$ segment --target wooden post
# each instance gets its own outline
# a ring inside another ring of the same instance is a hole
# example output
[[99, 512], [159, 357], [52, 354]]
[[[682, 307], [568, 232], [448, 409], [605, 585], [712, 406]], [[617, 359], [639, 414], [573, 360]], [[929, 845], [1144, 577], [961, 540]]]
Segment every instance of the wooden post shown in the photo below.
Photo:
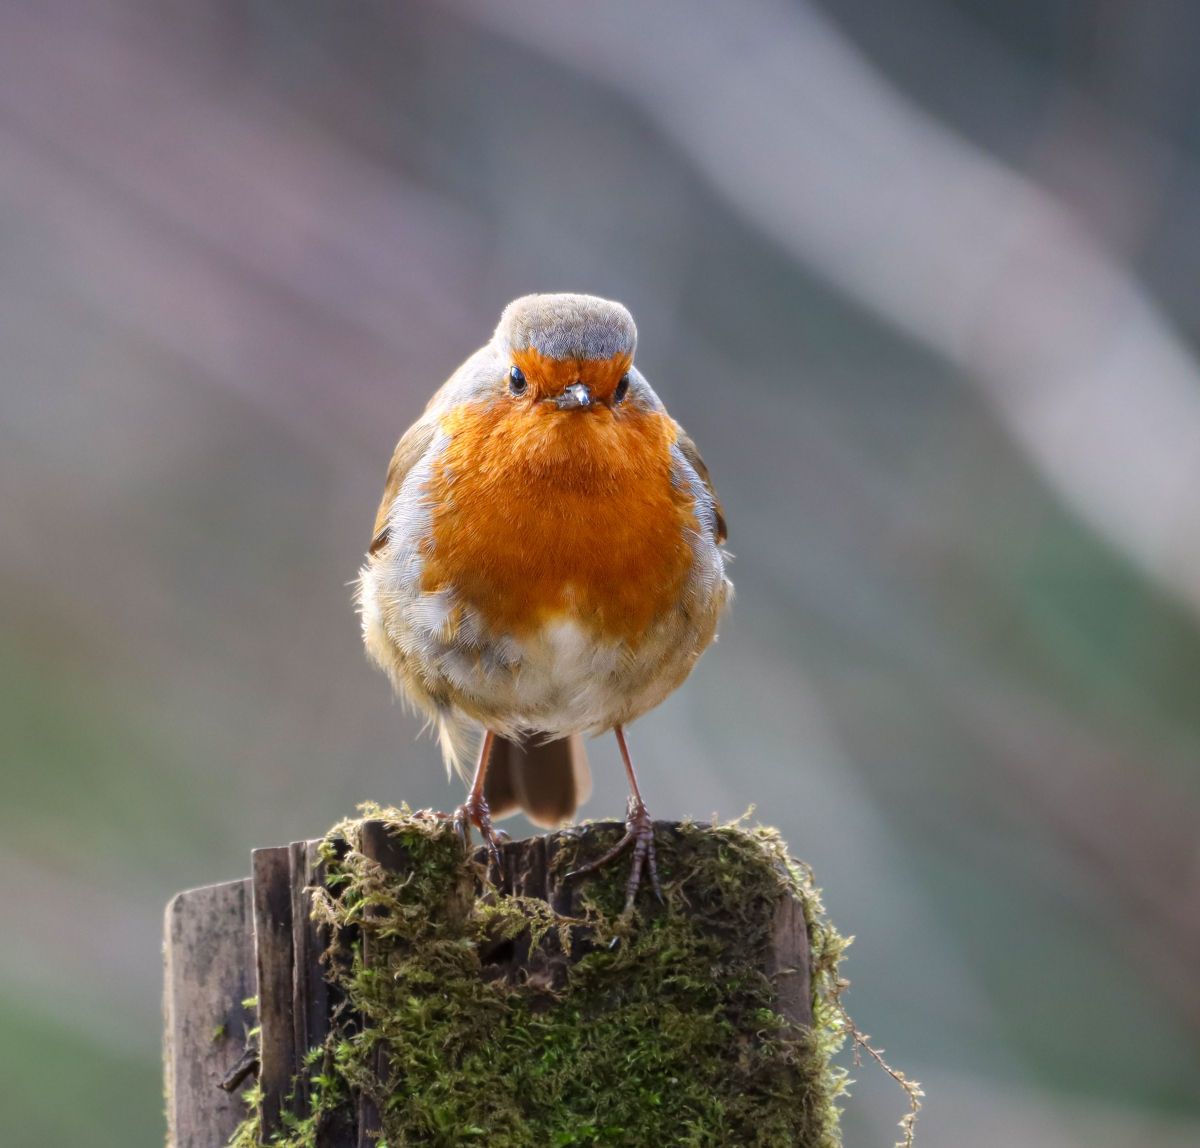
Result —
[[281, 1118], [297, 1067], [293, 1005], [293, 952], [291, 860], [289, 847], [255, 849], [252, 854], [256, 964], [260, 1034], [259, 1084], [262, 1090], [261, 1112], [264, 1141], [283, 1128]]
[[[319, 959], [330, 943], [328, 931], [311, 920], [313, 897], [324, 878], [316, 841], [252, 851], [252, 879], [180, 893], [168, 905], [166, 922], [165, 1063], [170, 1148], [223, 1148], [246, 1111], [236, 1089], [241, 1076], [257, 1068], [262, 1092], [263, 1140], [280, 1128], [285, 1105], [301, 1116], [309, 1110], [305, 1056], [329, 1035], [331, 1011], [339, 1005]], [[624, 828], [613, 822], [502, 844], [503, 878], [491, 873], [502, 893], [542, 899], [562, 916], [580, 916], [582, 885], [556, 874], [555, 858], [570, 839]], [[802, 905], [790, 896], [779, 903], [764, 971], [776, 984], [776, 1011], [795, 1025], [811, 1026], [809, 941]], [[521, 975], [555, 990], [564, 985], [571, 960], [552, 933], [531, 953], [528, 938], [479, 949], [485, 977]], [[320, 1148], [374, 1148], [382, 1124], [372, 1098], [363, 1096], [354, 1112], [342, 1113], [317, 1131]], [[410, 858], [382, 820], [361, 823], [361, 853], [390, 871], [403, 873]], [[254, 1022], [240, 1002], [257, 994], [260, 1043], [246, 1055], [246, 1035]], [[473, 891], [466, 887], [454, 891], [444, 910], [452, 914], [468, 912]], [[659, 842], [680, 837], [677, 823], [657, 822], [654, 831]], [[370, 936], [362, 938], [370, 962]]]
[[793, 897], [783, 899], [776, 911], [772, 945], [768, 952], [765, 971], [775, 984], [776, 992], [775, 1011], [794, 1025], [812, 1026], [811, 975], [807, 927], [802, 907]]
[[164, 1052], [169, 1148], [221, 1148], [246, 1114], [236, 1080], [229, 1091], [220, 1085], [233, 1077], [246, 1054], [248, 1034], [255, 1022], [252, 1013], [241, 1003], [255, 993], [252, 882], [246, 879], [180, 893], [167, 905], [165, 925]]

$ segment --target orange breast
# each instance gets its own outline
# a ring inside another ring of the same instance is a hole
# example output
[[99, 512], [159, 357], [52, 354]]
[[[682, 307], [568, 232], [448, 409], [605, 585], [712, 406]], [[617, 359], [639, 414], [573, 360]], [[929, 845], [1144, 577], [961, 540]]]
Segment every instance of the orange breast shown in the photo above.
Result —
[[459, 408], [441, 420], [450, 441], [430, 478], [432, 540], [421, 582], [425, 593], [451, 587], [495, 632], [526, 636], [547, 622], [568, 615], [600, 640], [636, 643], [653, 618], [673, 608], [693, 558], [684, 531], [697, 529], [690, 496], [672, 486], [670, 450], [676, 434], [670, 418], [623, 407], [560, 412], [553, 404], [500, 401], [492, 405]]

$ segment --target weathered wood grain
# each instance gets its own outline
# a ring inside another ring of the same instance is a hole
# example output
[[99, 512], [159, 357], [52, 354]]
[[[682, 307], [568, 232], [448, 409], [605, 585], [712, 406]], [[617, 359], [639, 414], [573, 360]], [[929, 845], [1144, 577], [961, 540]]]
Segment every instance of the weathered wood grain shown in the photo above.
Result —
[[794, 1025], [811, 1027], [813, 1020], [811, 997], [811, 949], [802, 905], [795, 897], [788, 895], [780, 903], [775, 914], [772, 943], [767, 954], [765, 973], [774, 983], [776, 994], [775, 1011]]
[[388, 871], [400, 873], [407, 869], [410, 858], [407, 850], [399, 839], [388, 831], [388, 823], [381, 820], [369, 820], [362, 823], [361, 830], [361, 850], [364, 855], [375, 861]]
[[252, 854], [255, 949], [259, 1022], [261, 1027], [259, 1080], [262, 1090], [262, 1137], [264, 1141], [282, 1128], [281, 1116], [297, 1069], [295, 1030], [293, 1018], [293, 958], [291, 852], [287, 847], [255, 849]]
[[164, 1041], [165, 1085], [169, 1148], [219, 1148], [227, 1143], [238, 1123], [246, 1116], [246, 1107], [238, 1092], [228, 1093], [218, 1087], [244, 1054], [253, 1017], [241, 1002], [255, 993], [251, 881], [246, 879], [180, 893], [171, 900], [165, 912]]

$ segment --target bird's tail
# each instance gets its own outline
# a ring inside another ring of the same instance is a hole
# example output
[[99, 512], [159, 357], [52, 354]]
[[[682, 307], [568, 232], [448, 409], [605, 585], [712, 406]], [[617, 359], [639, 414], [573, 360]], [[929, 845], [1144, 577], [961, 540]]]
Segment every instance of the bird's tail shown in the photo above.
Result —
[[572, 819], [578, 806], [586, 800], [591, 790], [591, 776], [581, 734], [548, 741], [518, 741], [499, 735], [494, 737], [485, 776], [484, 793], [492, 816], [497, 818], [521, 809], [531, 821], [541, 826], [554, 828]]

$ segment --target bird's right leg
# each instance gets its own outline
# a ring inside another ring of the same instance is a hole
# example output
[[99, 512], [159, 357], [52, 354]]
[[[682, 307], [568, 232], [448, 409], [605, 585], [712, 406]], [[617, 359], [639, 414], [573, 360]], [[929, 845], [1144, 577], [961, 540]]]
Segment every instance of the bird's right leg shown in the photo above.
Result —
[[470, 825], [478, 827], [489, 854], [498, 872], [502, 869], [498, 844], [501, 839], [500, 831], [493, 829], [489, 808], [484, 795], [484, 783], [491, 750], [495, 735], [490, 729], [485, 735], [470, 791], [466, 800], [454, 813], [454, 824], [466, 848], [470, 847]]

